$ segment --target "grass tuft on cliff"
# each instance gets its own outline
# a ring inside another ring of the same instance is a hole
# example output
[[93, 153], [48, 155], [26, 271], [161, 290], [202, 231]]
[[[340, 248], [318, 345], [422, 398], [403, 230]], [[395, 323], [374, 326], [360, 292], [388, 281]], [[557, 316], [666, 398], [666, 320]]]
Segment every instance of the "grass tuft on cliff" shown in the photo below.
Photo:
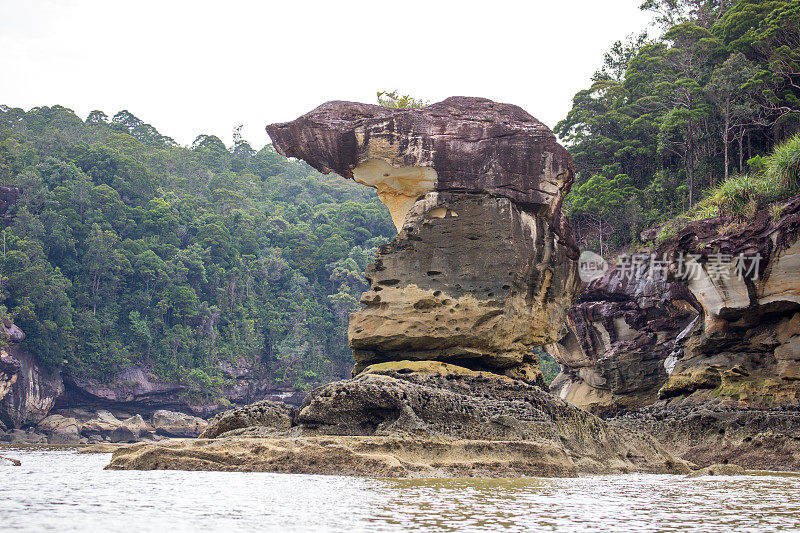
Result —
[[675, 228], [688, 222], [722, 216], [729, 216], [735, 222], [743, 222], [753, 217], [758, 209], [770, 204], [785, 200], [800, 192], [800, 134], [796, 134], [784, 143], [776, 147], [770, 155], [762, 159], [763, 163], [749, 173], [734, 175], [716, 187], [707, 191], [704, 199], [683, 216], [676, 219], [674, 224], [666, 225], [658, 236], [661, 242], [675, 233]]
[[[675, 235], [678, 228], [689, 222], [723, 216], [729, 216], [734, 224], [742, 223], [753, 217], [758, 210], [767, 205], [783, 201], [800, 192], [800, 134], [796, 134], [785, 142], [775, 148], [771, 154], [764, 158], [758, 158], [757, 164], [751, 165], [751, 172], [732, 176], [718, 186], [705, 191], [704, 199], [683, 215], [662, 226], [656, 240], [658, 244]], [[780, 205], [774, 208], [774, 217], [779, 219], [781, 211]]]

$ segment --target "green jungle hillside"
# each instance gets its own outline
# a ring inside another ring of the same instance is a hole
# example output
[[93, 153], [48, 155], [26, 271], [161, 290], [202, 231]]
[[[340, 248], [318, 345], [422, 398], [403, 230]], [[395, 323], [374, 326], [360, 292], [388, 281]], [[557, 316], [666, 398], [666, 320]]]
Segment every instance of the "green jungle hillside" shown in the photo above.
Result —
[[322, 176], [305, 164], [278, 155], [269, 145], [257, 152], [235, 132], [233, 145], [228, 147], [216, 136], [201, 135], [186, 149], [125, 110], [109, 118], [96, 110], [84, 121], [68, 109], [58, 106], [22, 110], [1, 106], [0, 111], [0, 184], [21, 187], [23, 194], [12, 211], [15, 223], [2, 231], [3, 251], [0, 261], [0, 313], [13, 319], [27, 335], [25, 345], [47, 367], [62, 367], [72, 375], [109, 380], [115, 371], [134, 364], [143, 365], [161, 377], [185, 384], [197, 395], [212, 395], [223, 385], [219, 362], [247, 363], [279, 384], [299, 388], [347, 375], [353, 358], [346, 342], [347, 315], [355, 308], [366, 283], [362, 273], [377, 247], [396, 234], [387, 209], [370, 189], [337, 177]]

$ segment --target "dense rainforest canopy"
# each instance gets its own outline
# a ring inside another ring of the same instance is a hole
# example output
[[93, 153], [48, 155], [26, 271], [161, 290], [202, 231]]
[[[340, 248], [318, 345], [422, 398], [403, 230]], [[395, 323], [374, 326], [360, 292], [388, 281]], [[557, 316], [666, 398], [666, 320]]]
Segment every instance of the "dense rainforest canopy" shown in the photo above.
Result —
[[182, 147], [125, 110], [109, 119], [103, 112], [93, 111], [85, 121], [61, 106], [35, 108], [27, 112], [2, 106], [0, 110], [0, 184], [21, 187], [22, 195], [13, 209], [14, 224], [2, 231], [3, 248], [0, 263], [0, 313], [10, 317], [27, 333], [26, 346], [48, 367], [62, 366], [73, 375], [104, 379], [130, 364], [141, 364], [162, 377], [184, 383], [197, 394], [213, 395], [223, 382], [220, 363], [245, 364], [286, 386], [300, 388], [346, 375], [353, 362], [346, 341], [347, 316], [367, 285], [362, 274], [376, 247], [396, 234], [387, 210], [372, 190], [337, 177], [320, 175], [305, 164], [279, 156], [270, 145], [256, 152], [235, 130], [231, 147], [213, 135], [200, 135], [190, 148]]
[[[582, 245], [606, 253], [638, 241], [641, 230], [673, 218], [706, 199], [746, 187], [770, 185], [768, 180], [743, 180], [741, 175], [763, 171], [763, 157], [800, 130], [800, 0], [646, 0], [641, 8], [653, 11], [662, 34], [654, 39], [644, 33], [616, 43], [606, 55], [603, 66], [593, 76], [590, 87], [575, 94], [571, 112], [554, 128], [574, 157], [578, 177], [568, 202], [568, 210]], [[721, 191], [717, 188], [728, 179], [738, 180]], [[771, 199], [792, 189], [764, 194]]]

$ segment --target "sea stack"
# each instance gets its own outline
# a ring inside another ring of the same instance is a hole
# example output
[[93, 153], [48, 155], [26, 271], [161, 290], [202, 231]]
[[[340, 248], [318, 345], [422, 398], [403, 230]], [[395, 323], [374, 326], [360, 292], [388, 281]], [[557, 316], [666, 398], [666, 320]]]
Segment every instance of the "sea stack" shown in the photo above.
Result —
[[211, 420], [199, 440], [139, 445], [116, 450], [109, 469], [144, 469], [237, 470], [412, 477], [572, 476], [581, 473], [688, 472], [688, 465], [671, 457], [651, 437], [626, 429], [618, 429], [552, 395], [544, 385], [532, 348], [562, 338], [566, 313], [578, 291], [577, 261], [578, 251], [560, 206], [573, 181], [572, 160], [547, 127], [518, 107], [479, 98], [454, 97], [424, 108], [396, 109], [346, 102], [328, 102], [294, 121], [266, 127], [279, 153], [303, 159], [323, 173], [333, 172], [376, 188], [400, 231], [394, 241], [380, 248], [373, 264], [366, 268], [371, 287], [362, 297], [363, 307], [350, 316], [349, 339], [356, 363], [353, 378], [323, 385], [309, 392], [299, 409], [264, 401], [230, 411]]
[[350, 316], [349, 337], [355, 360], [354, 376], [373, 364], [405, 360], [442, 362], [539, 383], [542, 377], [530, 348], [554, 342], [563, 336], [566, 312], [578, 292], [577, 247], [560, 206], [574, 179], [572, 158], [547, 127], [517, 106], [480, 98], [452, 97], [427, 107], [398, 109], [343, 101], [328, 102], [291, 122], [266, 127], [279, 154], [302, 159], [322, 173], [334, 172], [374, 188], [389, 210], [399, 233], [395, 241], [382, 247], [366, 273], [371, 288], [361, 296], [364, 307]]

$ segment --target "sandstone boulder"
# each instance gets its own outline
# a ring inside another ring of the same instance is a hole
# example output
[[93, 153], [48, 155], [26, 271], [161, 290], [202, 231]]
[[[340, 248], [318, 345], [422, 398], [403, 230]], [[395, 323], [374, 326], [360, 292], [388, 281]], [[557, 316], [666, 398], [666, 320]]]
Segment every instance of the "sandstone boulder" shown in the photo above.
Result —
[[454, 97], [424, 108], [400, 110], [346, 102], [329, 102], [294, 121], [267, 127], [277, 150], [284, 155], [301, 158], [322, 172], [334, 172], [376, 188], [400, 232], [395, 240], [381, 248], [374, 264], [366, 269], [371, 288], [360, 299], [365, 307], [351, 315], [348, 333], [356, 364], [354, 374], [375, 363], [410, 359], [440, 361], [541, 383], [541, 374], [530, 348], [557, 340], [564, 334], [563, 318], [578, 289], [576, 245], [560, 206], [574, 179], [571, 158], [548, 128], [518, 107], [478, 98]]
[[81, 441], [79, 423], [77, 419], [56, 414], [45, 417], [37, 426], [37, 431], [42, 432], [47, 435], [47, 442], [50, 444], [61, 444], [66, 445], [79, 444]]
[[293, 407], [280, 402], [262, 401], [221, 413], [210, 420], [204, 430], [199, 434], [200, 438], [214, 438], [232, 431], [253, 427], [259, 427], [268, 428], [278, 433], [286, 432], [292, 427], [296, 411]]
[[108, 411], [104, 410], [100, 410], [95, 413], [90, 414], [88, 418], [81, 421], [81, 435], [88, 438], [93, 441], [99, 441], [110, 436], [111, 433], [123, 424], [118, 418]]
[[687, 477], [718, 476], [730, 476], [743, 475], [746, 473], [745, 469], [738, 465], [730, 464], [715, 464], [694, 471]]
[[179, 412], [164, 410], [156, 410], [152, 416], [152, 425], [157, 435], [172, 437], [198, 437], [207, 425], [206, 421], [201, 418]]

